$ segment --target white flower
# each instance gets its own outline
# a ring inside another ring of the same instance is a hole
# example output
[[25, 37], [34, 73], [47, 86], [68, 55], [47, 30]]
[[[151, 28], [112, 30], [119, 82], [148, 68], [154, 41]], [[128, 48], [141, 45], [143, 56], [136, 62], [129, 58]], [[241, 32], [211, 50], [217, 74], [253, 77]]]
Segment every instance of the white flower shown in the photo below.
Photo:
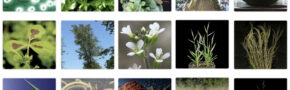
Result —
[[31, 3], [35, 4], [41, 1], [39, 0], [30, 0], [31, 2]]
[[4, 3], [9, 3], [13, 0], [4, 0]]
[[21, 7], [17, 7], [16, 10], [16, 12], [23, 12], [25, 10]]
[[44, 11], [47, 10], [47, 5], [45, 4], [41, 4], [40, 6], [40, 10]]
[[132, 55], [138, 54], [136, 55], [143, 53], [144, 51], [143, 49], [142, 51], [143, 44], [144, 46], [144, 41], [143, 40], [139, 40], [137, 43], [137, 46], [135, 43], [131, 42], [127, 42], [126, 45], [127, 47], [133, 50], [133, 52], [130, 52], [126, 55], [130, 56], [134, 56]]
[[170, 57], [170, 53], [168, 52], [164, 54], [163, 53], [161, 48], [157, 48], [156, 50], [156, 54], [154, 55], [153, 53], [149, 53], [150, 56], [156, 60], [156, 62], [160, 63], [164, 61], [162, 60], [169, 58]]
[[133, 34], [131, 30], [130, 25], [127, 25], [127, 27], [123, 27], [122, 30], [121, 34], [122, 32], [122, 34], [126, 34], [130, 37], [133, 37]]
[[138, 66], [135, 62], [132, 67], [131, 65], [128, 69], [141, 69], [141, 65]]
[[27, 11], [32, 12], [36, 11], [35, 10], [35, 7], [34, 6], [30, 6], [30, 8], [29, 6]]
[[[157, 22], [153, 22], [155, 23], [149, 25], [149, 27], [150, 29], [155, 31], [157, 33], [155, 34], [159, 34], [164, 31], [165, 31], [165, 28], [161, 28], [160, 30], [160, 26]], [[150, 32], [151, 32], [151, 31], [150, 30]]]
[[147, 35], [146, 33], [146, 37], [151, 38], [156, 35], [156, 31], [154, 30], [150, 30], [150, 31]]
[[54, 1], [48, 0], [46, 3], [47, 6], [50, 7], [55, 6], [56, 2]]

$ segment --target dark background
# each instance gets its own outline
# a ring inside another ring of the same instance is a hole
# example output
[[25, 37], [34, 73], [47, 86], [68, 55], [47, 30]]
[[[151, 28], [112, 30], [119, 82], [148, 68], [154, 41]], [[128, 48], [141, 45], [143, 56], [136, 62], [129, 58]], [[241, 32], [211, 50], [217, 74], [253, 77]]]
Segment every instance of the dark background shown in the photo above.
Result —
[[[141, 78], [136, 79], [138, 78], [121, 78], [120, 80], [119, 78], [119, 83], [118, 87], [120, 87], [126, 83], [128, 82], [135, 81], [142, 85], [143, 87], [148, 88], [152, 86], [153, 86], [154, 90], [157, 90], [162, 89], [168, 85], [171, 85], [171, 79], [169, 78], [157, 78], [153, 79], [155, 78], [149, 78], [151, 79], [147, 78], [148, 79], [144, 78], [143, 79]], [[165, 90], [171, 90], [171, 86], [167, 89]]]
[[[250, 68], [250, 65], [247, 57], [246, 56], [246, 52], [242, 46], [242, 42], [243, 42], [245, 37], [248, 33], [250, 30], [250, 21], [235, 21], [235, 52], [235, 68], [238, 69], [246, 69]], [[272, 66], [273, 69], [286, 69], [287, 67], [287, 59], [286, 61], [287, 56], [286, 52], [287, 48], [287, 29], [287, 22], [285, 21], [252, 21], [251, 24], [252, 22], [254, 26], [263, 24], [265, 23], [269, 25], [273, 28], [280, 26], [282, 28], [283, 34], [279, 40], [278, 43], [278, 48], [276, 52]], [[271, 35], [270, 38], [272, 38]]]
[[204, 28], [204, 26], [207, 26], [209, 22], [210, 23], [209, 30], [209, 32], [215, 32], [215, 37], [216, 47], [214, 50], [214, 55], [217, 55], [217, 59], [213, 61], [216, 65], [216, 68], [228, 68], [228, 53], [229, 49], [228, 40], [228, 21], [187, 21], [177, 20], [176, 23], [176, 68], [188, 68], [188, 64], [191, 62], [193, 62], [186, 56], [189, 55], [190, 55], [189, 50], [193, 50], [194, 48], [193, 44], [188, 40], [191, 39], [192, 39], [191, 31], [193, 31], [196, 35], [198, 31], [202, 34], [204, 34], [205, 33]]
[[[171, 11], [171, 0], [161, 0], [163, 1], [162, 5], [163, 7], [163, 11]], [[119, 7], [118, 5], [119, 11], [123, 11], [122, 4], [121, 5], [120, 0], [119, 1], [118, 3]]]
[[27, 78], [29, 79], [21, 78], [4, 78], [3, 81], [3, 90], [34, 90], [34, 88], [32, 88], [32, 86], [28, 84], [25, 80], [29, 81], [31, 83], [39, 89], [42, 90], [56, 90], [56, 80], [53, 78]]
[[250, 79], [242, 78], [244, 79], [239, 78], [241, 79], [235, 79], [234, 88], [236, 90], [258, 90], [257, 87], [257, 86], [261, 88], [260, 89], [261, 90], [263, 89], [261, 89], [263, 81], [265, 82], [265, 86], [266, 86], [263, 90], [287, 90], [287, 79], [281, 79], [283, 78], [279, 79]]

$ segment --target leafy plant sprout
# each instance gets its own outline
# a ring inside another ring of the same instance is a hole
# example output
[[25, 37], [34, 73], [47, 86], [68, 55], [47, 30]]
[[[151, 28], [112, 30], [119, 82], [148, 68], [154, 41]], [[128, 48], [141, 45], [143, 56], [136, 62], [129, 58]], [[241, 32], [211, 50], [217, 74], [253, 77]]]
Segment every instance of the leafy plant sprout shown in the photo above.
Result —
[[135, 11], [163, 11], [163, 5], [162, 7], [163, 1], [161, 0], [120, 0], [120, 2], [122, 5], [123, 11], [130, 11], [128, 12]]
[[[22, 21], [5, 21], [4, 24], [5, 29], [3, 29], [3, 36], [4, 36], [2, 41], [6, 43], [2, 45], [5, 47], [3, 53], [3, 62], [4, 68], [11, 69], [9, 68], [20, 69], [34, 69], [45, 68], [49, 69], [50, 68], [54, 68], [55, 62], [55, 22], [48, 21], [42, 22], [41, 21], [35, 24], [32, 24], [32, 22]], [[7, 27], [11, 26], [18, 27], [16, 28], [10, 29]], [[10, 30], [13, 32], [8, 32], [8, 30]]]
[[259, 25], [255, 26], [251, 23], [250, 24], [250, 30], [249, 32], [242, 43], [242, 45], [245, 50], [250, 64], [253, 69], [271, 69], [272, 67], [272, 63], [276, 53], [278, 46], [278, 42], [283, 33], [280, 28], [281, 27], [276, 28], [272, 28], [271, 25], [267, 25], [265, 22], [263, 25]]
[[[145, 68], [149, 69], [152, 68], [156, 69], [160, 67], [160, 65], [163, 61], [164, 60], [170, 57], [170, 53], [164, 53], [162, 52], [162, 48], [157, 48], [156, 50], [156, 54], [150, 53], [148, 52], [150, 52], [149, 49], [150, 51], [152, 47], [158, 40], [158, 38], [159, 34], [165, 31], [165, 28], [160, 28], [160, 27], [159, 23], [155, 22], [154, 23], [149, 25], [149, 27], [150, 31], [146, 30], [145, 26], [144, 28], [143, 26], [140, 31], [135, 33], [134, 34], [131, 30], [130, 24], [125, 27], [123, 27], [121, 32], [119, 33], [123, 34], [128, 35], [129, 39], [130, 37], [130, 42], [128, 42], [127, 41], [126, 46], [132, 50], [132, 52], [130, 52], [126, 55], [131, 56], [136, 56], [143, 59], [144, 60]], [[150, 60], [149, 56], [153, 58], [155, 60]], [[142, 66], [137, 66], [140, 67]], [[149, 55], [147, 54], [149, 53]]]
[[216, 42], [215, 44], [214, 39], [215, 35], [214, 32], [209, 33], [209, 28], [210, 24], [206, 25], [208, 26], [204, 26], [205, 34], [206, 35], [203, 35], [199, 32], [195, 35], [192, 30], [191, 32], [192, 38], [191, 40], [188, 40], [193, 44], [194, 48], [193, 50], [189, 50], [190, 55], [188, 55], [188, 57], [192, 62], [196, 64], [196, 67], [200, 67], [200, 64], [203, 59], [204, 59], [205, 63], [207, 67], [210, 67], [210, 65], [216, 58], [217, 60], [217, 55], [214, 55], [213, 52], [214, 48], [215, 50]]
[[62, 0], [62, 6], [61, 4], [62, 11], [114, 11], [114, 0]]

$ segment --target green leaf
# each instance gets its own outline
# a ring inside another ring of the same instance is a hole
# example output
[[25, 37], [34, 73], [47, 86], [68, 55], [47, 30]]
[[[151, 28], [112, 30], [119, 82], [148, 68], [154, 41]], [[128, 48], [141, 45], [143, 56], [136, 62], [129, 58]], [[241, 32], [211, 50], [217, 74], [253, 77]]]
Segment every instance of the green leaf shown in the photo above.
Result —
[[143, 0], [141, 3], [141, 6], [145, 6], [146, 4], [145, 0], [144, 2]]
[[47, 66], [45, 67], [50, 68], [53, 64], [54, 61], [55, 63], [55, 45], [52, 44], [46, 41], [38, 41], [40, 42], [35, 42], [31, 43], [31, 44], [30, 48], [37, 53], [38, 53], [38, 57], [40, 58], [42, 65]]
[[27, 47], [27, 43], [23, 42], [24, 41], [11, 40], [7, 42], [5, 42], [4, 47], [5, 47], [4, 50], [6, 52], [17, 52], [21, 50], [26, 48]]

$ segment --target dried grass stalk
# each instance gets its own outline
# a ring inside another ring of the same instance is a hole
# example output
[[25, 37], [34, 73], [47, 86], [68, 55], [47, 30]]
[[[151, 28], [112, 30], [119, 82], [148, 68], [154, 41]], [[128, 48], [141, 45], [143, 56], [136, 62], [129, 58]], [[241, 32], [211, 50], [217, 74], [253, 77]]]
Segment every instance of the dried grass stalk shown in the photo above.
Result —
[[275, 56], [275, 53], [278, 47], [277, 43], [278, 43], [279, 40], [283, 33], [280, 28], [274, 29], [273, 27], [272, 29], [270, 25], [265, 24], [254, 27], [253, 24], [250, 24], [251, 28], [250, 27], [250, 31], [247, 36], [246, 36], [242, 45], [245, 50], [247, 54], [247, 57], [252, 68], [255, 69], [271, 69], [272, 67], [272, 63]]

